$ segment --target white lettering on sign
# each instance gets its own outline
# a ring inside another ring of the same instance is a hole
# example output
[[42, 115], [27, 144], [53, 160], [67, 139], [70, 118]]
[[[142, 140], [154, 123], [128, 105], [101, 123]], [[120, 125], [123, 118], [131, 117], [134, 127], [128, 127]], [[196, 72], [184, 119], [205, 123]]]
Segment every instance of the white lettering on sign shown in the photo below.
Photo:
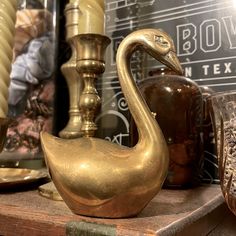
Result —
[[214, 64], [213, 67], [213, 74], [216, 75], [221, 73], [220, 68], [220, 64]]
[[[211, 75], [211, 76], [216, 75], [221, 75], [219, 76], [228, 75], [234, 73], [234, 66], [232, 69], [233, 63], [231, 62], [224, 63], [222, 62], [217, 62], [219, 63], [209, 64], [202, 64], [200, 67], [200, 71], [202, 68], [202, 71], [200, 73], [203, 77]], [[189, 78], [191, 78], [196, 73], [196, 67], [194, 66], [183, 66], [185, 76]], [[203, 79], [202, 77], [201, 79]]]
[[197, 48], [197, 44], [196, 35], [197, 34], [195, 25], [191, 23], [187, 23], [189, 24], [178, 25], [177, 28], [177, 51], [179, 56], [191, 55], [195, 52]]
[[204, 73], [203, 71], [204, 75], [208, 75], [208, 70], [210, 66], [208, 65], [204, 65], [202, 66]]
[[192, 77], [192, 67], [185, 67], [184, 69], [184, 73], [186, 77]]
[[236, 27], [233, 23], [233, 21], [232, 16], [227, 16], [222, 18], [229, 41], [230, 45], [230, 49], [235, 49], [236, 47]]
[[227, 74], [232, 73], [232, 71], [231, 67], [232, 63], [230, 62], [228, 63], [224, 63], [222, 64], [218, 63], [211, 65], [202, 65], [203, 73], [203, 74], [207, 76], [208, 75], [210, 74], [208, 73], [212, 73], [214, 75], [218, 75], [222, 73]]
[[221, 33], [220, 27], [220, 23], [218, 20], [214, 19], [210, 20], [204, 20], [200, 25], [200, 39], [201, 37], [200, 43], [200, 47], [203, 52], [213, 52], [218, 50], [221, 46], [221, 36], [220, 31]]
[[224, 63], [225, 69], [224, 73], [232, 73], [231, 66], [232, 63], [231, 62], [229, 63]]
[[[206, 53], [209, 52], [215, 52], [219, 50], [222, 46], [222, 39], [221, 39], [223, 31], [222, 30], [222, 25], [226, 32], [227, 37], [229, 45], [229, 49], [236, 49], [236, 24], [233, 20], [232, 16], [221, 17], [221, 21], [217, 19], [212, 19], [204, 20], [198, 27], [192, 23], [189, 23], [176, 26], [177, 30], [177, 50], [178, 56], [186, 56], [191, 55], [197, 50], [199, 45], [201, 51]], [[224, 47], [227, 46], [227, 42], [224, 42]], [[217, 72], [217, 67], [216, 70]]]

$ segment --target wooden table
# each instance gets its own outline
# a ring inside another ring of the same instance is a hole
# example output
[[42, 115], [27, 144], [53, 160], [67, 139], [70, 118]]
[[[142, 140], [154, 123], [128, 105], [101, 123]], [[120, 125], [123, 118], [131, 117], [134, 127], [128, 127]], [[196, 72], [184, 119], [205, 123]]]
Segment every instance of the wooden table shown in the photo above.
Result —
[[71, 235], [100, 235], [145, 236], [158, 235], [162, 236], [175, 235], [192, 235], [207, 235], [214, 231], [227, 217], [231, 216], [224, 202], [220, 189], [218, 185], [209, 185], [187, 190], [162, 190], [137, 217], [126, 219], [102, 219], [86, 217], [75, 215], [69, 210], [63, 201], [55, 201], [47, 199], [39, 195], [37, 190], [31, 190], [16, 192], [4, 192], [0, 193], [0, 235], [24, 235], [28, 236], [37, 235]]

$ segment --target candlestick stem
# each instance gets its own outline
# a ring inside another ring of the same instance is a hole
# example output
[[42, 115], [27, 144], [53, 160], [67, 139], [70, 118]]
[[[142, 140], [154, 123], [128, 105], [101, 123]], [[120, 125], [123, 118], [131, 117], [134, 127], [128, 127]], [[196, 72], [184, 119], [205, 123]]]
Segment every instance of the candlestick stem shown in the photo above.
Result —
[[110, 42], [109, 38], [103, 35], [95, 34], [81, 34], [76, 37], [77, 61], [77, 70], [80, 76], [84, 81], [84, 89], [80, 98], [79, 106], [83, 115], [83, 124], [81, 129], [86, 137], [90, 137], [94, 136], [97, 129], [94, 119], [97, 111], [100, 105], [100, 98], [95, 87], [95, 80], [104, 72], [105, 68], [105, 60], [104, 58], [106, 49]]

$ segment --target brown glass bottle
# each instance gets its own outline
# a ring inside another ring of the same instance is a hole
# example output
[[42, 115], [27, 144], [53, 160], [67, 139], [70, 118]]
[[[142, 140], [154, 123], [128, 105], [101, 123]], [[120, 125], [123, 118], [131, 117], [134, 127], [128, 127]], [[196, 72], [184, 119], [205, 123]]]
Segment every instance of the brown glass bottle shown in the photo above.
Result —
[[[169, 150], [170, 160], [168, 174], [163, 187], [176, 188], [181, 188], [190, 187], [198, 184], [200, 180], [200, 174], [203, 152], [203, 146], [201, 136], [202, 106], [202, 98], [200, 89], [196, 83], [189, 79], [182, 76], [175, 75], [174, 72], [167, 69], [163, 69], [151, 74], [152, 76], [138, 83], [139, 88], [151, 111], [156, 114], [156, 119], [161, 128], [167, 142]], [[131, 145], [133, 146], [137, 143], [138, 135], [135, 123], [131, 120], [130, 131]]]

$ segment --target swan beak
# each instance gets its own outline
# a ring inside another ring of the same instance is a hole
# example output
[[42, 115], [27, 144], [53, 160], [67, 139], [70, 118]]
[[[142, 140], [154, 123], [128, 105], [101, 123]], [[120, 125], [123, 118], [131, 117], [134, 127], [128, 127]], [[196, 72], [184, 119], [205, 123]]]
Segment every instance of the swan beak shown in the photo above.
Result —
[[177, 73], [177, 74], [182, 75], [183, 75], [183, 70], [179, 60], [175, 52], [171, 51], [169, 51], [169, 53], [165, 55], [163, 63], [167, 66], [169, 67]]

